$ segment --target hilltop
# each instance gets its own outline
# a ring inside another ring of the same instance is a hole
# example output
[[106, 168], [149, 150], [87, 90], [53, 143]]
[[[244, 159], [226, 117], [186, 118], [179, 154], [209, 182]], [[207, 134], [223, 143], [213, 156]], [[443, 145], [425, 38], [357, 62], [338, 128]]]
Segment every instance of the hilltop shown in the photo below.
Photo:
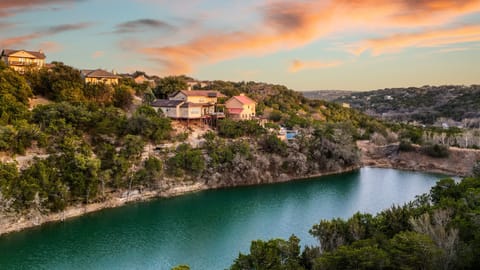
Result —
[[305, 97], [317, 98], [339, 103], [348, 103], [351, 107], [367, 113], [369, 115], [389, 120], [413, 122], [414, 121], [424, 124], [429, 125], [435, 124], [439, 125], [443, 124], [476, 128], [480, 127], [480, 85], [463, 86], [451, 85], [445, 85], [443, 86], [431, 86], [400, 88], [391, 88], [373, 91], [357, 92], [345, 91], [326, 91], [304, 92]]

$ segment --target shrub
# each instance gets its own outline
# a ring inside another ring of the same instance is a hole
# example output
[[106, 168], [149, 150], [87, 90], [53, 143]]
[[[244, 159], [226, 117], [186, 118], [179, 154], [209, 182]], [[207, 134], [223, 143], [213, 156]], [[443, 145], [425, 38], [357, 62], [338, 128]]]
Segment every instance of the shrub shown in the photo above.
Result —
[[415, 149], [412, 144], [409, 140], [401, 140], [399, 146], [399, 151], [409, 152], [414, 150]]
[[434, 144], [428, 144], [421, 147], [422, 153], [423, 153], [429, 156], [437, 158], [444, 158], [449, 156], [449, 151], [448, 146], [444, 145]]
[[265, 152], [269, 153], [273, 153], [281, 155], [285, 155], [287, 152], [287, 144], [276, 136], [276, 135], [272, 134], [264, 137], [260, 143], [260, 144]]

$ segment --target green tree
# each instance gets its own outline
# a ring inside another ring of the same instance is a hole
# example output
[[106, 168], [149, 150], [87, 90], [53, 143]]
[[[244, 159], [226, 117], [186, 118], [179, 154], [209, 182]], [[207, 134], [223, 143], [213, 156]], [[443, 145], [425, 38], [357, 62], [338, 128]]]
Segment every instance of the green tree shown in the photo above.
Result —
[[301, 270], [305, 268], [301, 265], [300, 246], [300, 241], [296, 236], [292, 235], [288, 241], [281, 239], [273, 239], [265, 242], [261, 240], [253, 241], [250, 247], [250, 254], [244, 254], [240, 253], [238, 257], [230, 268], [232, 270], [244, 270], [248, 269], [265, 270]]
[[103, 83], [86, 83], [83, 89], [83, 94], [87, 100], [91, 101], [95, 103], [107, 106], [112, 104], [114, 101], [114, 96], [115, 90], [111, 85]]
[[388, 251], [390, 255], [392, 267], [396, 269], [439, 269], [438, 260], [441, 255], [441, 251], [428, 236], [414, 232], [401, 232], [393, 237], [389, 242]]
[[[44, 68], [38, 71], [32, 71], [34, 75], [27, 74], [26, 78], [29, 82], [35, 95], [42, 95], [55, 101], [69, 101], [74, 102], [83, 101], [83, 89], [84, 83], [79, 70], [59, 62], [52, 62], [53, 66], [50, 69]], [[39, 72], [36, 75], [35, 72]]]
[[203, 155], [200, 149], [192, 149], [189, 144], [182, 144], [177, 147], [175, 156], [172, 157], [167, 160], [167, 165], [168, 171], [170, 175], [178, 176], [182, 176], [185, 174], [199, 175], [203, 171], [205, 167], [205, 163]]
[[133, 89], [129, 87], [121, 85], [122, 86], [115, 87], [115, 90], [113, 94], [113, 105], [116, 107], [126, 110], [133, 104]]
[[341, 246], [333, 252], [327, 252], [317, 259], [315, 263], [314, 269], [323, 269], [327, 270], [334, 269], [387, 269], [390, 263], [389, 254], [378, 246], [379, 245], [370, 240], [362, 240], [354, 243], [354, 244], [346, 246]]
[[175, 93], [176, 91], [185, 90], [187, 89], [187, 85], [185, 76], [168, 76], [159, 80], [157, 86], [154, 91], [157, 98], [166, 99], [171, 94]]
[[170, 270], [190, 270], [190, 267], [187, 265], [179, 265], [174, 267]]
[[286, 155], [287, 153], [287, 144], [283, 141], [277, 137], [278, 136], [274, 134], [270, 134], [265, 136], [264, 137], [260, 142], [260, 144], [263, 150], [264, 151], [268, 153], [272, 153], [280, 155]]

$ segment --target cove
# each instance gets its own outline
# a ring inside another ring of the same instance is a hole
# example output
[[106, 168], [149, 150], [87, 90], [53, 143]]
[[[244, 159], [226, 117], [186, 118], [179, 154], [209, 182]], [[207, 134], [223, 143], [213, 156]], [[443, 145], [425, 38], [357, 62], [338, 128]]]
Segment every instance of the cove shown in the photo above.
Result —
[[0, 237], [0, 269], [168, 269], [179, 264], [188, 264], [193, 269], [224, 269], [230, 266], [240, 252], [247, 252], [251, 241], [256, 239], [287, 238], [293, 233], [302, 240], [302, 245], [319, 244], [307, 232], [319, 220], [337, 217], [346, 218], [358, 211], [376, 213], [395, 204], [402, 204], [429, 190], [441, 176], [432, 174], [402, 171], [390, 169], [363, 168], [354, 172], [286, 183], [205, 191], [168, 199], [161, 199], [128, 205], [120, 208], [104, 210], [60, 223], [53, 223]]

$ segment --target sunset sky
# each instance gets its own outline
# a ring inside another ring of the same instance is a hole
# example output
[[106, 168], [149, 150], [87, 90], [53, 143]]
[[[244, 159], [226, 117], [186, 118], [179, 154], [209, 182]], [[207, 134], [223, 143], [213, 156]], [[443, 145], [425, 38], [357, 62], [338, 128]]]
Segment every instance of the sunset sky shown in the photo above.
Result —
[[101, 68], [123, 72], [143, 71], [160, 76], [183, 74], [205, 80], [260, 81], [285, 85], [294, 90], [318, 90], [325, 89], [370, 90], [389, 87], [453, 84], [480, 84], [480, 0], [331, 0], [309, 1], [246, 0], [238, 1], [211, 0], [15, 0], [0, 0], [0, 49], [44, 50], [48, 61], [60, 61], [78, 68]]

